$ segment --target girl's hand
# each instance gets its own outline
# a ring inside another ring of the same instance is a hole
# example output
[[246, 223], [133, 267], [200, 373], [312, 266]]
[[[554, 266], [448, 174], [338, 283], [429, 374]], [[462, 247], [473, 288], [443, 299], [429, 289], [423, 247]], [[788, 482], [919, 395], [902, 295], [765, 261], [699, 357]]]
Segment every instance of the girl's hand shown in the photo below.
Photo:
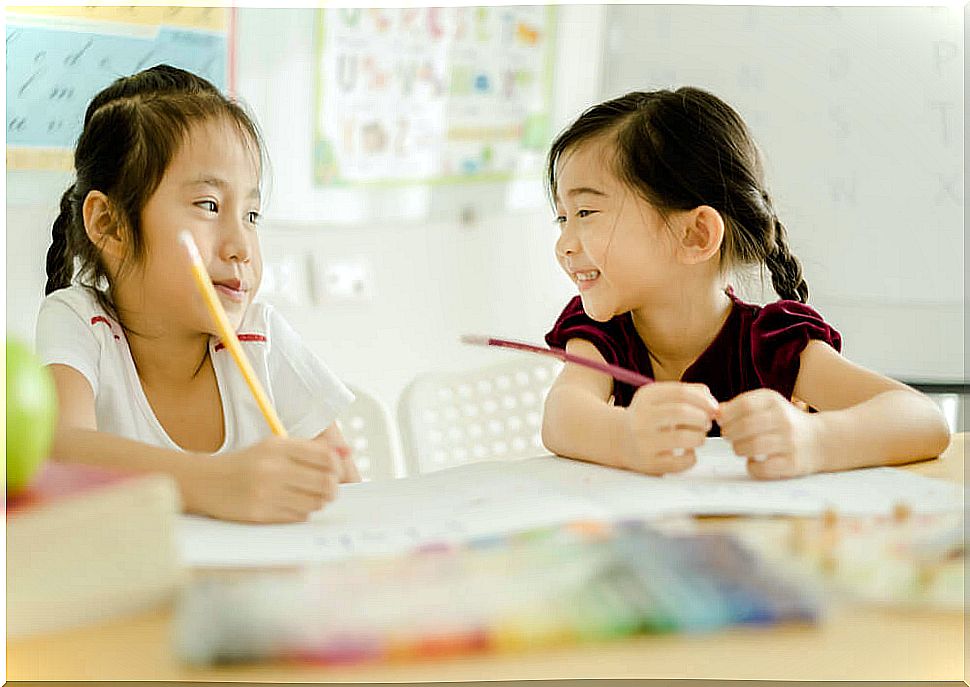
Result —
[[317, 441], [325, 442], [335, 449], [339, 459], [340, 475], [340, 483], [362, 482], [362, 478], [354, 461], [352, 449], [347, 443], [338, 425], [334, 422], [316, 437]]
[[348, 444], [345, 443], [333, 445], [338, 457], [341, 470], [340, 483], [346, 483], [361, 482], [362, 478], [354, 461], [352, 450]]
[[694, 449], [703, 444], [717, 409], [717, 401], [705, 385], [676, 382], [659, 382], [638, 388], [628, 409], [629, 458], [621, 467], [653, 475], [682, 471], [692, 466], [696, 461]]
[[192, 495], [201, 512], [215, 518], [244, 522], [267, 523], [302, 522], [312, 513], [336, 498], [338, 481], [342, 473], [341, 460], [335, 447], [320, 441], [271, 437], [247, 449], [222, 456], [200, 458], [207, 461], [197, 493]]
[[799, 476], [817, 472], [821, 469], [822, 461], [817, 434], [815, 418], [797, 407], [776, 391], [768, 389], [758, 389], [740, 394], [730, 401], [721, 404], [718, 419], [722, 436], [731, 443], [736, 454], [747, 458], [747, 470], [753, 477], [761, 479], [775, 479]]

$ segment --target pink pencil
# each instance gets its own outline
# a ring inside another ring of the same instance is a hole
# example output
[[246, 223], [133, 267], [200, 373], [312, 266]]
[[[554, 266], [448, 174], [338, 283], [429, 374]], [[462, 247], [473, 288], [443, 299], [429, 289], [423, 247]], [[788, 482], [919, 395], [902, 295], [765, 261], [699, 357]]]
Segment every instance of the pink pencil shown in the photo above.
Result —
[[610, 375], [615, 379], [637, 387], [652, 383], [654, 380], [638, 373], [612, 364], [602, 363], [569, 353], [562, 349], [541, 347], [532, 344], [483, 336], [469, 335], [463, 335], [460, 340], [464, 343], [475, 345], [500, 347], [546, 355], [571, 363], [587, 367]]

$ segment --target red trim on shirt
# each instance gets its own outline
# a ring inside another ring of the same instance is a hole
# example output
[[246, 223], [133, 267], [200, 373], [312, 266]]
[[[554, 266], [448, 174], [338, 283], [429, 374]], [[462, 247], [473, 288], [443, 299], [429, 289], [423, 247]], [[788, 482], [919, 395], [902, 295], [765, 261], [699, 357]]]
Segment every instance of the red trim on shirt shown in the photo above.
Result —
[[106, 324], [112, 332], [113, 336], [115, 340], [120, 340], [120, 336], [114, 333], [112, 325], [110, 321], [106, 317], [102, 316], [93, 316], [90, 321], [92, 325], [94, 325], [100, 322]]
[[[261, 334], [238, 334], [237, 339], [241, 342], [261, 342], [265, 343], [266, 337]], [[215, 347], [215, 351], [217, 352], [225, 348], [225, 344], [220, 341]]]

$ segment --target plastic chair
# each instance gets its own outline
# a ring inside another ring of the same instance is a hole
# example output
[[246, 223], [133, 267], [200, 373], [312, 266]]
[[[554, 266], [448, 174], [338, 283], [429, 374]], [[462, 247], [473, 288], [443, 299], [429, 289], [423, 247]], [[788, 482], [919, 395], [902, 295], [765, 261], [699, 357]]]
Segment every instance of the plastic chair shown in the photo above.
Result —
[[517, 356], [505, 363], [463, 372], [424, 374], [413, 380], [403, 392], [399, 404], [398, 415], [408, 474], [434, 471], [456, 465], [480, 460], [525, 458], [547, 453], [541, 442], [541, 422], [544, 400], [549, 388], [562, 367], [561, 363], [528, 356]]
[[403, 461], [400, 456], [399, 443], [394, 423], [386, 406], [378, 398], [350, 385], [351, 390], [355, 395], [355, 400], [337, 420], [345, 438], [353, 450], [355, 463], [364, 481], [388, 479], [404, 476]]

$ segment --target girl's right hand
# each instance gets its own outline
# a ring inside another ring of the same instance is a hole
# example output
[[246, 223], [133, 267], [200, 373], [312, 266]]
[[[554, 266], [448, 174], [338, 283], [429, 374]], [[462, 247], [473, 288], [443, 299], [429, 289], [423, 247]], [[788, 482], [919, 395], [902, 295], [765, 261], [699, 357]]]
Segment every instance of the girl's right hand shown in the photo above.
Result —
[[696, 462], [695, 449], [703, 444], [718, 410], [718, 404], [706, 385], [680, 382], [657, 382], [638, 388], [627, 411], [629, 447], [624, 468], [652, 475], [686, 470]]
[[291, 438], [271, 437], [251, 447], [222, 456], [206, 456], [207, 464], [195, 500], [198, 505], [197, 511], [215, 518], [244, 522], [263, 523], [304, 522], [310, 514], [336, 498], [341, 469], [337, 448], [325, 442]]

